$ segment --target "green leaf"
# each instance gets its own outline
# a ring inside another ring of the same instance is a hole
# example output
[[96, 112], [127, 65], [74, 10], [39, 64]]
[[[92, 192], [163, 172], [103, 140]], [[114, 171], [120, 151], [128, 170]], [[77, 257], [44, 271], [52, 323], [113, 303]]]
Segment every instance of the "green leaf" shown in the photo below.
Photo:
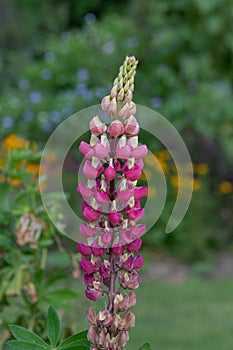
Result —
[[67, 346], [57, 348], [57, 349], [62, 350], [89, 350], [90, 348], [90, 344], [86, 342], [81, 341], [81, 342], [74, 343]]
[[35, 345], [43, 346], [48, 348], [48, 346], [43, 339], [42, 340], [39, 336], [32, 332], [22, 327], [15, 325], [10, 325], [9, 327], [11, 331], [11, 332], [16, 339], [22, 341], [27, 341], [37, 344]]
[[32, 343], [24, 341], [12, 340], [7, 342], [8, 346], [13, 350], [42, 350], [49, 349], [48, 345], [47, 347], [46, 347]]
[[53, 347], [56, 347], [60, 334], [60, 320], [58, 315], [56, 311], [53, 307], [50, 307], [48, 311], [47, 327], [47, 331], [48, 337]]
[[140, 346], [139, 350], [151, 350], [151, 348], [149, 344], [150, 343], [146, 343], [141, 347]]
[[78, 333], [77, 333], [69, 337], [62, 341], [62, 342], [59, 346], [59, 348], [62, 347], [70, 345], [73, 345], [73, 343], [77, 342], [82, 340], [87, 341], [87, 331], [83, 331]]

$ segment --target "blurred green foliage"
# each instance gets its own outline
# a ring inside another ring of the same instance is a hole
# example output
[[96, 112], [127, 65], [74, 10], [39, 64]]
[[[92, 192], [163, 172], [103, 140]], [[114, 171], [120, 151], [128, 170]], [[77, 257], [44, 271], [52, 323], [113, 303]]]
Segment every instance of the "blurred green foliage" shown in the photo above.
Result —
[[[139, 60], [134, 101], [138, 103], [154, 108], [170, 120], [181, 133], [188, 146], [194, 164], [206, 164], [208, 172], [201, 182], [200, 190], [195, 194], [189, 211], [184, 221], [175, 233], [168, 236], [164, 234], [164, 227], [175, 200], [174, 192], [168, 196], [167, 204], [162, 217], [153, 232], [145, 237], [145, 242], [152, 243], [156, 249], [166, 249], [177, 252], [186, 258], [194, 260], [209, 251], [226, 246], [232, 241], [232, 183], [233, 179], [232, 158], [233, 153], [232, 78], [232, 66], [233, 34], [230, 28], [231, 23], [230, 0], [199, 1], [169, 0], [163, 1], [137, 0], [123, 4], [112, 1], [107, 4], [97, 2], [76, 2], [54, 1], [45, 3], [34, 0], [20, 2], [15, 0], [6, 4], [13, 7], [11, 13], [19, 10], [20, 16], [26, 20], [21, 23], [20, 34], [27, 44], [10, 50], [12, 59], [4, 63], [11, 74], [0, 82], [1, 95], [0, 100], [1, 116], [0, 132], [3, 136], [13, 131], [37, 141], [42, 147], [49, 135], [59, 123], [72, 113], [90, 105], [100, 103], [102, 97], [108, 93], [119, 66], [126, 55], [135, 55]], [[17, 29], [13, 28], [11, 34], [17, 38]], [[76, 6], [72, 15], [72, 25], [70, 17], [72, 6]], [[152, 139], [148, 147], [153, 148], [154, 143]], [[32, 10], [38, 7], [38, 15]]]

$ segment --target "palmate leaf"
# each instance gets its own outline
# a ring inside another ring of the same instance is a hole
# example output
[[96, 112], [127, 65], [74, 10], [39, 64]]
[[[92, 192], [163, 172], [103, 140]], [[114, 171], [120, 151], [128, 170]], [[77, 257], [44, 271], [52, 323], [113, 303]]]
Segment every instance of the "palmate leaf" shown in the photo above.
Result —
[[87, 339], [87, 331], [83, 331], [72, 335], [61, 342], [61, 343], [58, 347], [58, 349], [61, 349], [66, 348], [72, 346], [74, 347], [75, 346], [77, 347], [81, 345], [88, 347], [90, 347], [90, 344], [88, 340]]
[[8, 340], [7, 344], [10, 348], [12, 350], [46, 350], [51, 348], [48, 345], [44, 346], [29, 342], [25, 341], [13, 340], [9, 341]]
[[15, 325], [10, 325], [9, 327], [13, 336], [17, 339], [16, 340], [29, 342], [39, 346], [41, 346], [45, 348], [48, 348], [48, 346], [43, 339], [42, 340], [39, 336], [32, 332], [22, 327]]
[[48, 311], [47, 327], [47, 331], [48, 337], [53, 347], [56, 347], [60, 334], [60, 327], [61, 329], [60, 321], [59, 317], [56, 311], [53, 307], [50, 307]]
[[90, 344], [86, 342], [80, 341], [81, 342], [74, 343], [67, 346], [57, 348], [57, 349], [62, 350], [89, 350], [90, 348]]
[[149, 343], [145, 343], [142, 347], [139, 348], [139, 350], [151, 350], [151, 345], [150, 347]]

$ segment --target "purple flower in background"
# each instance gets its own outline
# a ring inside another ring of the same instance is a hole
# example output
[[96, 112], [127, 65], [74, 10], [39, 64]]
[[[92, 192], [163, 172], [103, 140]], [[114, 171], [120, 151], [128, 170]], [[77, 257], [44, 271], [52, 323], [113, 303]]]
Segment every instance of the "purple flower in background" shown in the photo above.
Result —
[[52, 110], [49, 116], [51, 121], [55, 123], [56, 123], [60, 122], [61, 118], [60, 114], [59, 112], [54, 110], [53, 112]]
[[14, 121], [12, 117], [10, 116], [4, 116], [2, 119], [2, 127], [5, 128], [10, 128], [14, 125]]
[[151, 104], [153, 108], [160, 108], [162, 106], [162, 102], [163, 103], [161, 98], [157, 96], [153, 97], [151, 100]]
[[77, 78], [80, 80], [88, 80], [89, 78], [89, 71], [87, 69], [83, 68], [82, 68], [78, 70], [77, 74]]
[[84, 18], [85, 22], [88, 24], [92, 24], [96, 22], [96, 18], [95, 14], [91, 13], [87, 13]]
[[30, 86], [30, 82], [26, 79], [21, 79], [20, 81], [19, 79], [18, 86], [20, 90], [27, 90]]
[[44, 69], [42, 70], [40, 75], [43, 80], [48, 80], [52, 77], [52, 73], [50, 69]]
[[29, 95], [29, 99], [31, 103], [36, 104], [40, 102], [42, 98], [42, 96], [40, 92], [38, 91], [32, 91]]
[[23, 115], [23, 119], [27, 122], [31, 122], [34, 118], [34, 113], [31, 111], [26, 111]]
[[55, 54], [52, 52], [46, 52], [44, 56], [44, 60], [48, 63], [53, 63], [55, 59]]
[[103, 97], [106, 93], [106, 89], [102, 87], [97, 87], [95, 91], [95, 96], [98, 98], [103, 98]]

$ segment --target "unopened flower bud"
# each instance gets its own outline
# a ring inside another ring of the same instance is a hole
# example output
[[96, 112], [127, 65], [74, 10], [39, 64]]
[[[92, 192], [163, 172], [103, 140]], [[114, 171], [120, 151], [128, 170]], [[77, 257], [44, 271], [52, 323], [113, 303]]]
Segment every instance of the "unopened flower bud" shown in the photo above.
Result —
[[106, 112], [108, 112], [110, 105], [111, 100], [110, 95], [103, 97], [101, 104], [102, 109]]
[[106, 130], [107, 129], [106, 125], [102, 122], [98, 116], [95, 116], [90, 122], [90, 128], [91, 132], [97, 136], [98, 136], [104, 133]]
[[124, 128], [122, 124], [119, 120], [115, 120], [109, 125], [108, 130], [108, 132], [111, 136], [115, 138], [119, 136], [124, 132]]
[[130, 137], [135, 136], [139, 133], [139, 125], [136, 119], [133, 115], [129, 115], [131, 116], [129, 117], [124, 125], [124, 133], [128, 136]]
[[135, 259], [133, 264], [133, 268], [136, 270], [142, 269], [140, 268], [143, 266], [144, 260], [142, 256], [143, 255], [138, 255]]

